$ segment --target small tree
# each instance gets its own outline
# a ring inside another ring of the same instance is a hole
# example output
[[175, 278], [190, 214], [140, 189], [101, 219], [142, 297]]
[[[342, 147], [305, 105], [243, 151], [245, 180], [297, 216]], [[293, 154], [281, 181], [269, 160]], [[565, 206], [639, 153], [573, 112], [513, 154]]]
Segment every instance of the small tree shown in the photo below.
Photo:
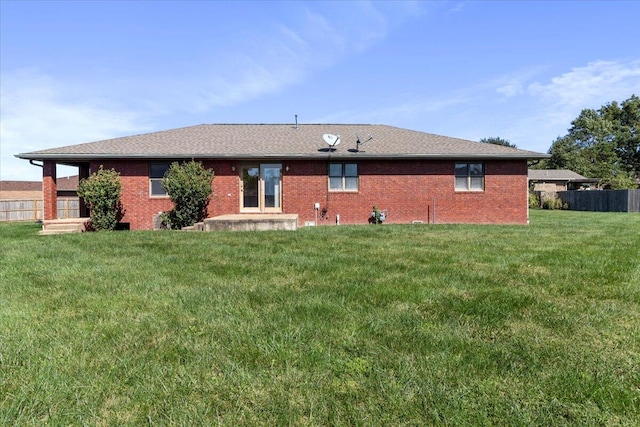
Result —
[[516, 144], [512, 144], [509, 140], [498, 137], [487, 137], [489, 138], [484, 138], [480, 139], [480, 142], [485, 143], [493, 144], [496, 145], [500, 145], [513, 148], [517, 148]]
[[120, 199], [122, 193], [122, 189], [120, 181], [120, 174], [113, 169], [105, 170], [101, 165], [99, 170], [79, 182], [77, 193], [79, 197], [83, 198], [90, 209], [91, 224], [94, 229], [98, 231], [103, 230], [114, 230], [118, 222], [122, 217], [122, 207]]
[[215, 175], [211, 169], [205, 169], [201, 163], [193, 161], [181, 164], [176, 162], [172, 163], [166, 175], [162, 181], [162, 185], [175, 206], [165, 217], [172, 229], [180, 229], [186, 226], [190, 226], [203, 219], [207, 216], [207, 207], [210, 195], [212, 194], [212, 189], [211, 185]]

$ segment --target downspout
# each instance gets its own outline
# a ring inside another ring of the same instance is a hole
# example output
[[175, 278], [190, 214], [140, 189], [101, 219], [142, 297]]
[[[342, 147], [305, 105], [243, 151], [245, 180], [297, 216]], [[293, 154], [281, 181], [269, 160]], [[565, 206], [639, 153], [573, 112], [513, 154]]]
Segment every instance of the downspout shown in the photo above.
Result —
[[32, 159], [28, 162], [32, 165], [42, 168], [44, 167], [43, 164], [41, 164], [33, 163], [36, 161]]

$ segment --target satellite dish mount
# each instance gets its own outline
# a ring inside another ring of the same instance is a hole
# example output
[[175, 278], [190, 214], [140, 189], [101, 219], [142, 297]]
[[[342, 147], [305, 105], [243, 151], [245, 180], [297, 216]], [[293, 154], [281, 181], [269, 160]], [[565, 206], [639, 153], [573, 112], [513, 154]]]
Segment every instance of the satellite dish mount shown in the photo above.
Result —
[[358, 133], [356, 133], [357, 140], [356, 141], [356, 147], [355, 151], [356, 153], [360, 151], [360, 146], [373, 139], [373, 137], [370, 133], [368, 136], [368, 139], [367, 139], [363, 141], [360, 138]]
[[323, 135], [323, 140], [329, 145], [329, 149], [330, 151], [334, 151], [336, 146], [341, 142], [340, 137], [340, 135], [326, 134]]

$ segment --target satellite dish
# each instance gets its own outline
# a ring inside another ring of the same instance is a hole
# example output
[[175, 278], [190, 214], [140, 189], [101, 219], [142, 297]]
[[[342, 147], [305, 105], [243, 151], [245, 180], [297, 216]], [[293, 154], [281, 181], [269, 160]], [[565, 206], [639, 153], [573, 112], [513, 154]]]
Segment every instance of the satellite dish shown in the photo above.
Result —
[[357, 140], [356, 141], [356, 148], [354, 149], [349, 149], [349, 151], [354, 152], [356, 153], [360, 151], [360, 146], [373, 139], [373, 137], [370, 133], [368, 136], [368, 137], [369, 138], [364, 141], [361, 140], [358, 133], [356, 133]]
[[324, 134], [323, 137], [324, 141], [331, 147], [333, 147], [337, 146], [340, 142], [340, 136], [338, 135], [328, 134]]

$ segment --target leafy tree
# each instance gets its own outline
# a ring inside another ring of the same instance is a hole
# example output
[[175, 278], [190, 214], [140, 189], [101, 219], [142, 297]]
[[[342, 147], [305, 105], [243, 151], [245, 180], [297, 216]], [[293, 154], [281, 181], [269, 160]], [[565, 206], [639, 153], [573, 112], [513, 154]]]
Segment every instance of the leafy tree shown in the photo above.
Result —
[[598, 110], [584, 109], [576, 119], [572, 121], [567, 135], [556, 139], [549, 150], [551, 157], [546, 163], [547, 168], [570, 169], [584, 176], [602, 178], [603, 185], [613, 188], [637, 188], [636, 181], [640, 176], [640, 98], [633, 95], [620, 105], [615, 101], [602, 107]]
[[170, 198], [174, 203], [174, 209], [168, 212], [165, 217], [172, 229], [180, 229], [186, 226], [190, 226], [207, 217], [207, 206], [212, 190], [211, 185], [215, 175], [211, 169], [205, 170], [201, 163], [193, 161], [181, 164], [176, 162], [171, 164], [167, 173], [162, 182], [162, 186]]
[[623, 169], [631, 173], [636, 177], [640, 177], [640, 97], [633, 95], [619, 106], [615, 101], [607, 105], [601, 109], [601, 113], [606, 119], [612, 123], [612, 133], [617, 143], [615, 149], [620, 159]]
[[498, 137], [491, 137], [487, 138], [484, 138], [480, 139], [480, 142], [492, 144], [505, 146], [513, 148], [517, 148], [518, 147], [514, 144], [513, 144], [508, 140]]
[[83, 198], [90, 209], [91, 225], [96, 231], [105, 230], [114, 230], [118, 222], [122, 217], [122, 207], [120, 198], [122, 193], [122, 189], [120, 181], [120, 174], [113, 169], [106, 170], [101, 165], [99, 170], [79, 182], [77, 193], [79, 197]]

